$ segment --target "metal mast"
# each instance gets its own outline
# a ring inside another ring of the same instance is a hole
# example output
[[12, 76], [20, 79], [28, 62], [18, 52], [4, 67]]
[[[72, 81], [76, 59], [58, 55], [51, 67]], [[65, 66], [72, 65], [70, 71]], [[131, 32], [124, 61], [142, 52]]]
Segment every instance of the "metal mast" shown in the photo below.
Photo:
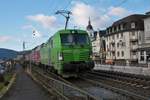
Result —
[[23, 41], [23, 51], [25, 51], [25, 41]]
[[60, 14], [66, 18], [65, 29], [66, 30], [68, 25], [69, 17], [70, 19], [70, 14], [73, 14], [69, 11], [63, 10], [59, 10], [54, 14]]

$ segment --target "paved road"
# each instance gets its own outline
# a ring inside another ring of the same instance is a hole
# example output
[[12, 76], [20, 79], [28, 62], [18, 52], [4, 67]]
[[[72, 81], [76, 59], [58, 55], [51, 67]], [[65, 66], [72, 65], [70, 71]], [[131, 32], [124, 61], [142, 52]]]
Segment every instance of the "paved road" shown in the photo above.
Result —
[[3, 100], [50, 100], [50, 95], [39, 86], [25, 73], [19, 65], [17, 65], [17, 77], [16, 81], [10, 90], [4, 97], [4, 98], [1, 99]]

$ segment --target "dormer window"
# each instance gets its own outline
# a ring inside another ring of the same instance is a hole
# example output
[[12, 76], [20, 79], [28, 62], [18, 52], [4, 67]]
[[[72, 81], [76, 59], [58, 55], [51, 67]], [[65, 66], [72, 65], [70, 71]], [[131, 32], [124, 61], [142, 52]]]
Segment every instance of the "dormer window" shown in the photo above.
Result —
[[121, 24], [120, 27], [121, 30], [123, 30], [123, 24]]
[[131, 24], [131, 28], [135, 28], [135, 22], [132, 22]]
[[119, 31], [119, 26], [116, 26], [116, 30]]
[[121, 28], [121, 25], [119, 24], [118, 29], [120, 32]]

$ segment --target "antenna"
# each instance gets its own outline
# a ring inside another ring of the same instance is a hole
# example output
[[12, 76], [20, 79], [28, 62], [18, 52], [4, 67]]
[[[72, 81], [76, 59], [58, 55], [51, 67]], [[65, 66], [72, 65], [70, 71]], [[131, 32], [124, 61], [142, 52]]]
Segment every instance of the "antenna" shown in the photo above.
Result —
[[65, 29], [66, 31], [68, 23], [70, 16], [70, 14], [73, 14], [69, 11], [63, 10], [59, 10], [54, 14], [60, 14], [66, 18]]

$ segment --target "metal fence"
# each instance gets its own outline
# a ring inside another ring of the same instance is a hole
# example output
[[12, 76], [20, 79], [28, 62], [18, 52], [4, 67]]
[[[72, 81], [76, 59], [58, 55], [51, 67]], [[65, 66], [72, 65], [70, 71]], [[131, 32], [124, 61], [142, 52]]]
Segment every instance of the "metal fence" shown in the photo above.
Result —
[[96, 100], [96, 98], [88, 93], [76, 87], [63, 82], [50, 77], [39, 72], [35, 70], [32, 70], [32, 74], [37, 78], [39, 78], [37, 79], [44, 82], [42, 83], [46, 85], [50, 87], [49, 88], [53, 90], [58, 94], [59, 94], [59, 100]]

